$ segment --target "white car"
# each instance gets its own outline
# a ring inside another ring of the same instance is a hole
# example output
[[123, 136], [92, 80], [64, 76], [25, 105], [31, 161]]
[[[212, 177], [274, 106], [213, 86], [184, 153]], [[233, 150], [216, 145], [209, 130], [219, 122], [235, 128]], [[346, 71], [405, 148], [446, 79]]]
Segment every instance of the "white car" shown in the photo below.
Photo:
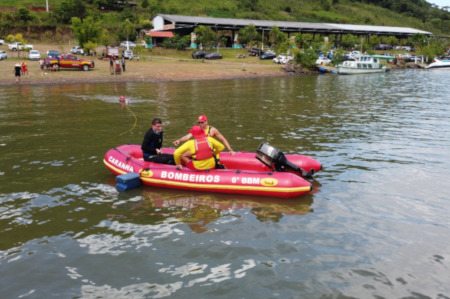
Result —
[[83, 48], [82, 48], [78, 46], [74, 46], [73, 48], [72, 46], [71, 53], [75, 54], [79, 54], [84, 55], [84, 51]]
[[7, 55], [6, 51], [2, 50], [0, 50], [0, 60], [7, 59]]
[[29, 59], [32, 60], [39, 60], [41, 57], [40, 52], [37, 50], [30, 50], [29, 53]]
[[132, 60], [133, 58], [133, 51], [131, 50], [125, 50], [123, 53], [123, 57], [126, 59]]
[[134, 42], [128, 41], [123, 41], [120, 45], [120, 47], [126, 48], [129, 49], [127, 48], [132, 48], [136, 47], [136, 44]]
[[21, 44], [17, 42], [15, 42], [13, 43], [8, 45], [9, 50], [14, 51], [22, 50], [24, 49], [28, 49], [32, 50], [33, 49], [33, 45], [27, 44]]
[[0, 45], [3, 45], [4, 44], [4, 40], [2, 39], [0, 39]]
[[293, 60], [293, 57], [292, 56], [282, 55], [278, 55], [277, 57], [273, 59], [274, 62], [280, 64], [285, 64], [289, 61]]
[[316, 61], [316, 65], [319, 65], [328, 64], [332, 62], [330, 59], [324, 56], [320, 56]]

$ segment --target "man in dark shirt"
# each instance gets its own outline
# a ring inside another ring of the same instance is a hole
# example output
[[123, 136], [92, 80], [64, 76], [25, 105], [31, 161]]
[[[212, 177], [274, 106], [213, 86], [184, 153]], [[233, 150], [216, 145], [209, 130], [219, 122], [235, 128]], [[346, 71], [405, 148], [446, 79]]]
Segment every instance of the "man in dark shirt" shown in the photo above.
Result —
[[141, 146], [143, 153], [144, 160], [146, 161], [164, 164], [168, 164], [175, 165], [174, 160], [172, 154], [164, 154], [162, 151], [163, 136], [162, 123], [159, 118], [154, 118], [152, 121], [152, 128], [148, 130], [145, 136]]

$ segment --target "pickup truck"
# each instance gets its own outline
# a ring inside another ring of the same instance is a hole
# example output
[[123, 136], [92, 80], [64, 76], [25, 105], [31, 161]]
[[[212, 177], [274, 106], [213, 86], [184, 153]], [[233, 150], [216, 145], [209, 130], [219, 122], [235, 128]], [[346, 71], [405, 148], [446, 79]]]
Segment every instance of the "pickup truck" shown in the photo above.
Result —
[[45, 62], [45, 65], [50, 65], [52, 69], [57, 70], [59, 70], [59, 68], [70, 68], [81, 69], [87, 72], [90, 68], [94, 68], [95, 66], [94, 62], [90, 60], [85, 59], [81, 59], [74, 55], [70, 54], [62, 54], [59, 56], [59, 60], [56, 58], [46, 58], [44, 62]]
[[33, 45], [26, 44], [22, 44], [17, 42], [13, 43], [8, 45], [9, 50], [14, 51], [20, 50], [27, 49], [33, 50]]

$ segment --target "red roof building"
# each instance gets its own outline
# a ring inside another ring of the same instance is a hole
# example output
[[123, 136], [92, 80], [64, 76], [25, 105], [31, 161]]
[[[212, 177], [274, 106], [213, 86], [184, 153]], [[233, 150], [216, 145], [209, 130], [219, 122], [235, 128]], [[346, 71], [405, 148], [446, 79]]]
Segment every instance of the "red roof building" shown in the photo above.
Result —
[[167, 38], [174, 38], [174, 36], [173, 32], [169, 31], [145, 31], [145, 34], [151, 36], [151, 42], [152, 40], [150, 47], [158, 46]]

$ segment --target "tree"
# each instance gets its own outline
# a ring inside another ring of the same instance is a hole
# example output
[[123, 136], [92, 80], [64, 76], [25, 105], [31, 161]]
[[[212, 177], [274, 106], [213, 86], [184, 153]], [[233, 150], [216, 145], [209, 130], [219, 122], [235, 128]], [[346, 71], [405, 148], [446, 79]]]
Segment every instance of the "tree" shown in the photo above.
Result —
[[127, 41], [131, 40], [134, 41], [135, 41], [136, 37], [136, 29], [134, 25], [135, 24], [132, 24], [130, 20], [126, 19], [122, 26], [121, 34], [124, 38], [125, 36]]
[[303, 67], [308, 68], [313, 68], [315, 65], [315, 63], [319, 56], [318, 55], [313, 49], [309, 48], [302, 52], [298, 52], [295, 57], [295, 61], [301, 64]]
[[81, 0], [67, 0], [69, 1], [64, 1], [56, 8], [52, 14], [52, 16], [58, 20], [58, 22], [65, 24], [69, 24], [71, 20], [72, 17], [76, 17], [83, 20], [86, 14], [86, 10], [85, 6]]
[[100, 25], [100, 22], [95, 22], [92, 17], [87, 17], [82, 21], [77, 17], [72, 17], [72, 23], [71, 28], [75, 37], [79, 44], [79, 46], [84, 48], [84, 44], [88, 42], [93, 42], [97, 43], [98, 42], [102, 32]]
[[145, 9], [149, 6], [149, 4], [148, 0], [143, 0], [141, 4], [141, 7]]
[[287, 38], [287, 34], [279, 30], [280, 29], [276, 26], [272, 26], [272, 27], [269, 33], [269, 39], [273, 46], [274, 45], [276, 49], [277, 44], [278, 45], [279, 45], [284, 42]]
[[181, 50], [185, 49], [188, 44], [190, 40], [190, 35], [181, 36], [177, 34], [175, 34], [174, 38], [165, 39], [163, 43], [163, 47], [168, 48], [174, 48], [180, 50]]
[[295, 36], [295, 40], [296, 46], [297, 44], [299, 48], [303, 48], [301, 47], [307, 48], [308, 46], [304, 36], [302, 33], [297, 33]]
[[16, 13], [15, 16], [19, 22], [26, 24], [34, 19], [34, 16], [30, 14], [29, 10], [25, 8], [19, 8]]
[[153, 25], [152, 25], [151, 21], [146, 19], [147, 20], [141, 20], [140, 23], [140, 27], [145, 30], [149, 30], [152, 29]]
[[206, 26], [201, 25], [194, 30], [195, 31], [193, 32], [197, 34], [197, 43], [203, 45], [203, 47], [207, 48], [211, 48], [216, 38], [216, 34], [215, 33], [211, 28]]
[[249, 44], [252, 42], [259, 42], [261, 39], [261, 35], [258, 33], [254, 24], [251, 24], [246, 27], [239, 30], [238, 33], [238, 38], [240, 43], [243, 44]]
[[357, 46], [359, 42], [359, 41], [357, 37], [351, 34], [347, 34], [342, 37], [342, 46], [345, 48], [352, 48]]
[[408, 39], [409, 44], [413, 45], [414, 47], [419, 48], [424, 46], [428, 44], [428, 40], [426, 36], [425, 35], [420, 33], [416, 33]]
[[90, 53], [94, 53], [96, 51], [98, 44], [95, 42], [89, 41], [85, 43], [84, 44], [84, 48], [88, 54], [89, 55]]

